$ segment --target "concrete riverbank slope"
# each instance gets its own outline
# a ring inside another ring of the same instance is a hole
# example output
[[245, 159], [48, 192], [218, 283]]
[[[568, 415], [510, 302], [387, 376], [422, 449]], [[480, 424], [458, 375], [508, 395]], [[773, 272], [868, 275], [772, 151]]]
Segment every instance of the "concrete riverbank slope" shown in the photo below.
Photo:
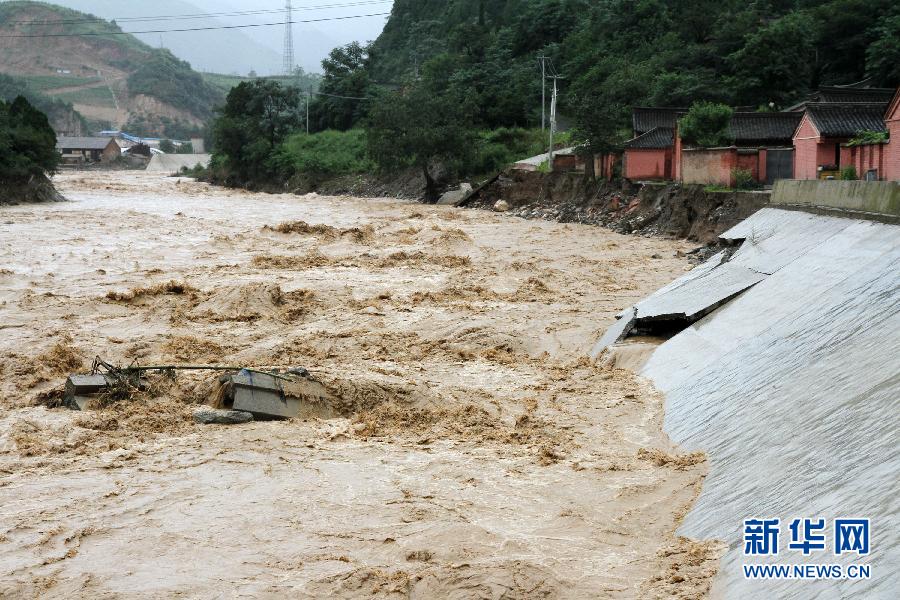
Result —
[[[715, 598], [889, 598], [900, 585], [900, 503], [897, 484], [900, 461], [897, 433], [900, 426], [900, 226], [859, 219], [766, 208], [721, 236], [731, 247], [682, 278], [624, 312], [596, 350], [635, 358], [634, 345], [648, 347], [646, 335], [667, 338], [637, 370], [666, 394], [665, 429], [678, 445], [708, 453], [711, 470], [697, 501], [678, 533], [693, 538], [724, 540], [729, 545], [712, 592]], [[759, 581], [745, 579], [742, 564], [871, 564], [872, 576], [866, 580], [819, 581], [797, 580]], [[781, 518], [780, 554], [766, 559], [744, 557], [743, 520], [752, 518]], [[833, 521], [837, 518], [871, 518], [872, 547], [869, 556], [835, 555]], [[791, 521], [796, 518], [826, 519], [826, 550], [807, 556], [789, 549]]]

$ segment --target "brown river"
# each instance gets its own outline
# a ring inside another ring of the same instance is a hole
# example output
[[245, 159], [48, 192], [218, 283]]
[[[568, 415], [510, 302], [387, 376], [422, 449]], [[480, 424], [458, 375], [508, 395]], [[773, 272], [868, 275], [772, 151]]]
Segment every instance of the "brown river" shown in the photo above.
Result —
[[[89, 598], [642, 598], [705, 598], [721, 549], [717, 544], [680, 539], [673, 533], [699, 492], [707, 468], [704, 455], [680, 452], [662, 433], [663, 398], [635, 375], [584, 359], [615, 314], [688, 270], [687, 243], [617, 234], [589, 226], [523, 220], [503, 215], [382, 199], [252, 194], [146, 173], [85, 173], [59, 176], [56, 183], [69, 203], [0, 207], [0, 598]], [[184, 374], [136, 397], [84, 413], [57, 407], [66, 375], [87, 370], [95, 355], [115, 364], [234, 364], [257, 367], [307, 367], [338, 399], [297, 420], [225, 427], [194, 425], [191, 410], [211, 397], [215, 374]]]

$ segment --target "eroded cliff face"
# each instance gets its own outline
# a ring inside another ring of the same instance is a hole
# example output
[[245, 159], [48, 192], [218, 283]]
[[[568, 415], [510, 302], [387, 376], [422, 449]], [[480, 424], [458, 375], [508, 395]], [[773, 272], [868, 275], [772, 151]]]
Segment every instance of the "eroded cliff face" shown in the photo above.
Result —
[[580, 174], [560, 173], [550, 174], [513, 170], [503, 175], [469, 205], [490, 208], [499, 200], [505, 200], [513, 214], [528, 218], [542, 218], [556, 221], [602, 225], [621, 233], [636, 233], [676, 237], [704, 243], [714, 242], [720, 234], [768, 204], [769, 192], [714, 192], [705, 190], [702, 186], [685, 186], [678, 184], [617, 185], [587, 178]]

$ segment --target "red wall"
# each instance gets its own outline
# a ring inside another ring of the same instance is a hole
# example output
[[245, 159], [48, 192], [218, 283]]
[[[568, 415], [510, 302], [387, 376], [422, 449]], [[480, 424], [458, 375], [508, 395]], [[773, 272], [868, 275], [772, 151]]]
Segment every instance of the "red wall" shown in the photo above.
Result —
[[884, 160], [885, 156], [885, 150], [889, 144], [870, 144], [868, 145], [849, 147], [842, 147], [840, 167], [843, 169], [851, 166], [856, 169], [857, 175], [860, 179], [864, 179], [868, 171], [873, 170], [877, 171], [877, 180], [884, 180], [886, 177]]
[[[760, 182], [760, 153], [756, 151], [751, 153], [743, 152], [738, 152], [736, 156], [736, 168], [746, 170], [751, 172], [754, 180]], [[763, 167], [763, 180], [765, 170]], [[762, 155], [764, 158], [765, 154]]]
[[900, 102], [898, 102], [892, 114], [888, 115], [887, 122], [887, 126], [890, 133], [890, 142], [884, 146], [884, 178], [893, 181], [900, 181]]
[[680, 170], [683, 183], [687, 184], [718, 185], [729, 187], [733, 185], [732, 171], [738, 164], [737, 151], [733, 148], [722, 148], [720, 149], [683, 149], [681, 153]]
[[794, 159], [794, 177], [797, 179], [818, 179], [818, 171], [817, 171], [819, 156], [818, 157], [819, 136], [817, 132], [810, 121], [808, 116], [804, 116], [794, 138], [794, 146], [795, 150]]
[[672, 179], [672, 149], [626, 149], [624, 163], [624, 178], [634, 180], [659, 179]]
[[612, 181], [614, 175], [616, 163], [621, 160], [621, 156], [613, 153], [607, 154], [598, 154], [594, 156], [594, 176], [600, 179], [604, 179], [608, 181]]

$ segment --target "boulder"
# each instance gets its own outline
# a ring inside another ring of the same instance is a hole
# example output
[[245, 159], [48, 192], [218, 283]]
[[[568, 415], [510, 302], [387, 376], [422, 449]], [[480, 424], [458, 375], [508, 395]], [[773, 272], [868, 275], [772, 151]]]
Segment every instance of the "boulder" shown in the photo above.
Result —
[[498, 200], [493, 207], [494, 212], [505, 212], [510, 209], [509, 204], [504, 200]]

